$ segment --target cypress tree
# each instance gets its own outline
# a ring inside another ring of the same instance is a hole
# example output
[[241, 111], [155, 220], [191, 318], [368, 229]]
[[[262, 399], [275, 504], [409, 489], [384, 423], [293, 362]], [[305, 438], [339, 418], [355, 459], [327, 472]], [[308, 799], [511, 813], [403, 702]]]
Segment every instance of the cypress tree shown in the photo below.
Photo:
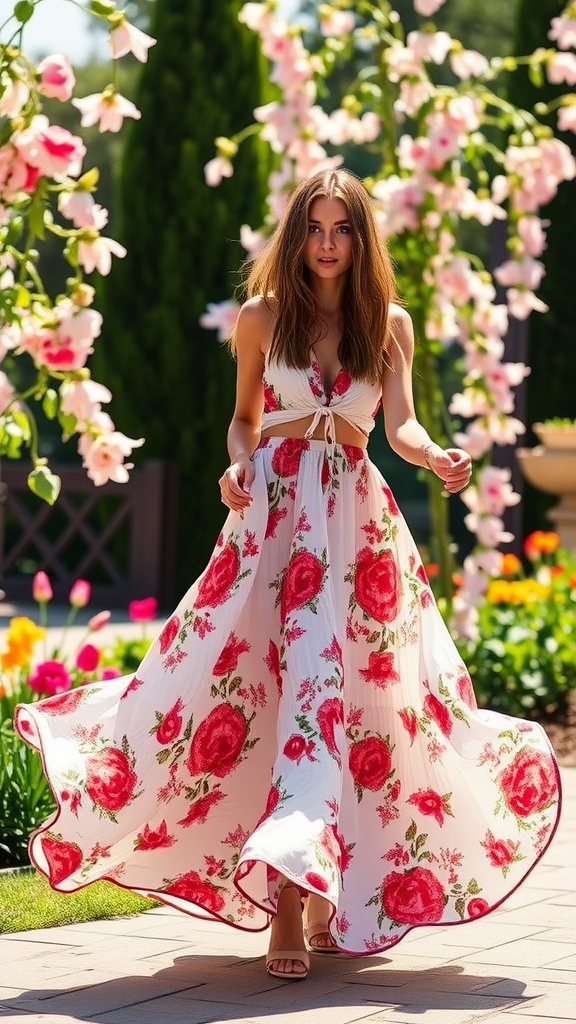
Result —
[[[547, 235], [547, 248], [541, 258], [546, 268], [546, 274], [538, 293], [549, 308], [548, 312], [532, 315], [529, 326], [528, 364], [533, 368], [527, 386], [527, 426], [550, 417], [574, 417], [576, 410], [574, 395], [574, 335], [576, 324], [574, 308], [574, 268], [576, 264], [576, 234], [574, 230], [574, 210], [576, 203], [576, 180], [562, 184], [556, 197], [540, 214], [550, 222]], [[551, 19], [559, 16], [565, 5], [564, 0], [518, 0], [516, 11], [516, 29], [515, 54], [529, 54], [539, 46], [546, 46]], [[568, 86], [558, 87], [544, 81], [538, 88], [524, 68], [520, 68], [510, 79], [509, 98], [519, 106], [531, 110], [536, 102], [547, 103], [570, 90]], [[557, 501], [527, 485], [523, 505], [525, 533], [543, 526], [545, 510]], [[544, 119], [576, 155], [576, 137], [571, 133], [557, 133], [556, 128], [557, 116], [554, 112]], [[537, 439], [528, 432], [526, 442], [530, 444]]]
[[215, 154], [214, 137], [231, 135], [252, 120], [252, 110], [261, 101], [259, 55], [255, 36], [236, 20], [242, 0], [157, 0], [149, 33], [158, 39], [143, 70], [135, 101], [143, 116], [129, 131], [119, 184], [122, 225], [117, 235], [129, 250], [124, 260], [117, 261], [104, 289], [105, 332], [96, 351], [95, 368], [114, 393], [113, 416], [125, 434], [147, 437], [139, 458], [171, 458], [179, 468], [178, 591], [182, 591], [202, 568], [212, 548], [224, 512], [217, 482], [227, 463], [225, 436], [234, 401], [235, 365], [214, 334], [198, 324], [207, 302], [228, 299], [237, 282], [236, 274], [243, 255], [237, 239], [242, 222], [255, 227], [262, 223], [267, 167], [264, 147], [254, 139], [243, 144], [235, 161], [235, 175], [214, 189], [205, 185], [203, 167]]

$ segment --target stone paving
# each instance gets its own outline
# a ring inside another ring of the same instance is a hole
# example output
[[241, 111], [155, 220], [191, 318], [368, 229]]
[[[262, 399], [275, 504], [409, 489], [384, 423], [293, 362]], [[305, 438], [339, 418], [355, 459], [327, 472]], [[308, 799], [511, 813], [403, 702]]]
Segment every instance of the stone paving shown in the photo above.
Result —
[[369, 958], [313, 957], [309, 978], [302, 982], [285, 982], [267, 977], [263, 958], [267, 943], [267, 933], [251, 935], [217, 924], [206, 923], [164, 907], [134, 917], [5, 935], [0, 938], [0, 1018], [16, 1024], [90, 1022], [101, 1024], [201, 1024], [230, 1021], [240, 1024], [346, 1024], [376, 1022], [395, 1024], [462, 1024], [482, 1020], [504, 1024], [565, 1024], [576, 1021], [576, 768], [563, 769], [564, 807], [558, 833], [544, 858], [525, 883], [501, 909], [486, 918], [459, 926], [415, 928], [394, 950]]

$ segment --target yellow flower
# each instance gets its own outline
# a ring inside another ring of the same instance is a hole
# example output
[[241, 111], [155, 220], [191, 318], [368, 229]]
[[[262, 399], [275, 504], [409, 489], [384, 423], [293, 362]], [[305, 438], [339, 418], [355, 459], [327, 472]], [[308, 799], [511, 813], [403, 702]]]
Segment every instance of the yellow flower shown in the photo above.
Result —
[[44, 637], [46, 632], [44, 628], [37, 626], [32, 620], [25, 616], [19, 616], [11, 619], [6, 640], [6, 648], [0, 655], [0, 665], [5, 671], [26, 666], [30, 664], [36, 642]]
[[531, 579], [510, 581], [502, 580], [493, 580], [488, 587], [487, 598], [492, 604], [499, 604], [503, 603], [517, 605], [524, 605], [532, 601], [549, 599], [550, 593], [550, 587]]

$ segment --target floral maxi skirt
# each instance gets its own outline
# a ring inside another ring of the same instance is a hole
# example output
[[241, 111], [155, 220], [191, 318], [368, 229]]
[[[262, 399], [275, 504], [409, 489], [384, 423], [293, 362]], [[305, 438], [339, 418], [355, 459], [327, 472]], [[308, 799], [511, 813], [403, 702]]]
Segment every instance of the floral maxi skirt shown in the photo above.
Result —
[[416, 925], [459, 923], [488, 914], [515, 890], [544, 852], [557, 825], [560, 780], [551, 748], [540, 726], [477, 708], [470, 679], [434, 601], [418, 552], [387, 484], [362, 449], [338, 444], [329, 454], [323, 441], [277, 438], [264, 440], [254, 454], [253, 503], [244, 515], [229, 514], [207, 567], [182, 600], [133, 676], [89, 685], [16, 710], [19, 734], [39, 751], [58, 805], [55, 814], [31, 838], [31, 859], [56, 890], [71, 891], [102, 877], [183, 910], [255, 932], [268, 926], [285, 878], [327, 898], [334, 907], [331, 935], [342, 950], [359, 955], [387, 949]]

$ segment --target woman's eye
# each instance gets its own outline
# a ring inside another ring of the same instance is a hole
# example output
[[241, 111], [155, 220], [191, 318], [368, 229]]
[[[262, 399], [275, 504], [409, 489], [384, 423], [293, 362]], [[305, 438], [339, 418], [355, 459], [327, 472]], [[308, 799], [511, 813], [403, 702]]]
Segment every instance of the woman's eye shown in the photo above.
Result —
[[309, 226], [309, 232], [312, 233], [316, 233], [319, 229], [317, 225], [311, 224]]
[[337, 229], [339, 233], [349, 234], [350, 232], [350, 226], [348, 225], [340, 225]]

